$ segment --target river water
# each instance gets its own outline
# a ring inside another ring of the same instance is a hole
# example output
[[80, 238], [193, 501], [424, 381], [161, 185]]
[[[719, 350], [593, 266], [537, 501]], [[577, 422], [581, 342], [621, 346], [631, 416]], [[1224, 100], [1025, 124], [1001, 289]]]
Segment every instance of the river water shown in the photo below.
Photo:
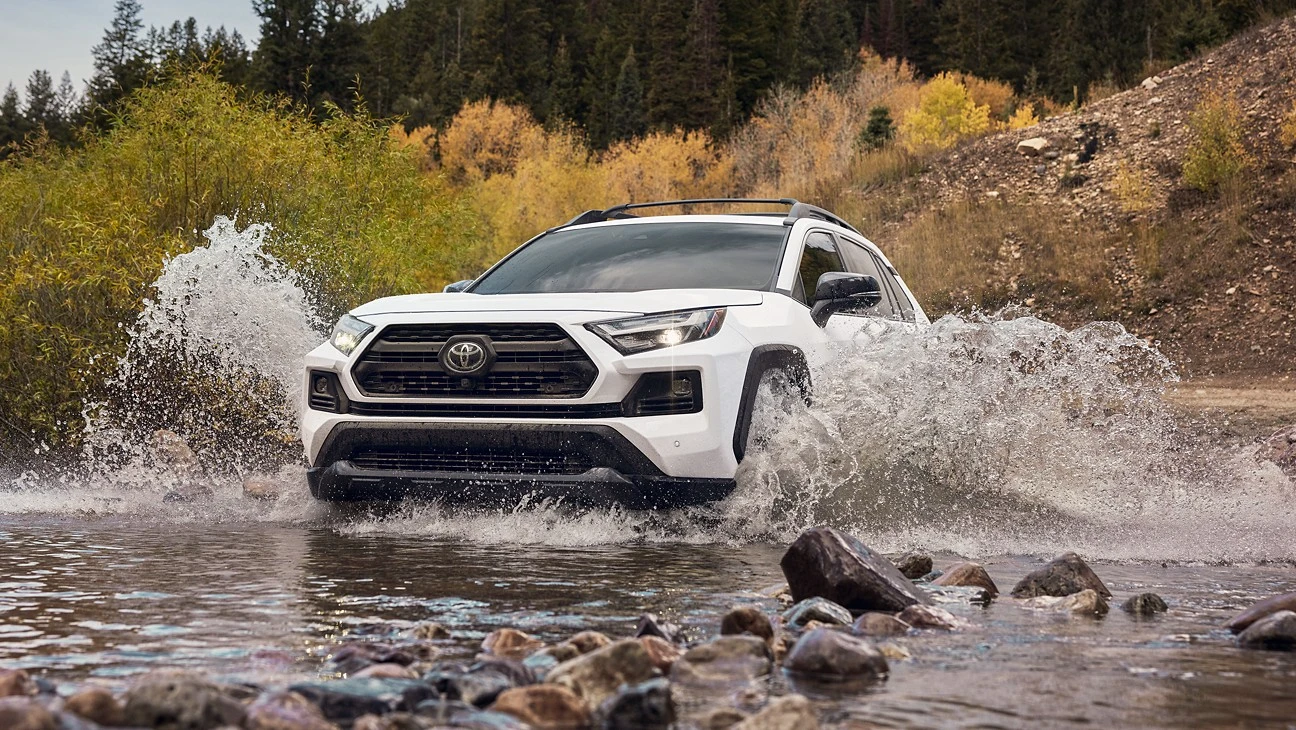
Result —
[[[211, 245], [169, 261], [138, 321], [112, 397], [88, 406], [85, 458], [0, 475], [0, 667], [25, 667], [67, 688], [85, 680], [123, 687], [133, 675], [160, 666], [189, 666], [233, 680], [276, 686], [325, 672], [328, 649], [352, 634], [392, 631], [417, 621], [438, 620], [455, 633], [442, 647], [446, 656], [472, 656], [485, 632], [510, 625], [552, 642], [587, 628], [627, 636], [644, 610], [659, 613], [696, 641], [716, 633], [720, 615], [735, 603], [781, 608], [762, 591], [783, 581], [777, 564], [786, 545], [805, 527], [826, 524], [852, 532], [879, 551], [932, 551], [939, 567], [966, 556], [983, 562], [1004, 592], [1042, 560], [1069, 549], [1083, 553], [1115, 594], [1112, 613], [1099, 620], [1040, 612], [1001, 598], [986, 608], [951, 604], [971, 628], [897, 639], [911, 658], [894, 660], [889, 679], [867, 689], [794, 686], [778, 675], [760, 689], [812, 695], [826, 724], [843, 727], [1296, 726], [1296, 655], [1239, 650], [1219, 625], [1258, 598], [1296, 590], [1296, 487], [1272, 465], [1255, 463], [1253, 446], [1227, 442], [1208, 419], [1172, 413], [1160, 399], [1174, 369], [1152, 346], [1109, 322], [1068, 331], [1020, 312], [943, 318], [920, 336], [897, 332], [840, 353], [834, 371], [816, 374], [816, 401], [809, 407], [771, 397], [755, 421], [759, 436], [731, 498], [715, 506], [652, 514], [525, 503], [505, 510], [467, 512], [436, 504], [395, 505], [376, 511], [324, 507], [309, 500], [291, 443], [298, 358], [321, 334], [304, 282], [263, 250], [269, 231], [222, 222], [210, 231]], [[1137, 620], [1116, 608], [1129, 594], [1159, 592], [1171, 606], [1167, 615]], [[263, 473], [285, 485], [277, 502], [243, 498], [242, 479]], [[159, 447], [155, 428], [174, 429], [195, 447], [192, 461]], [[195, 373], [182, 397], [170, 390], [175, 372]]]

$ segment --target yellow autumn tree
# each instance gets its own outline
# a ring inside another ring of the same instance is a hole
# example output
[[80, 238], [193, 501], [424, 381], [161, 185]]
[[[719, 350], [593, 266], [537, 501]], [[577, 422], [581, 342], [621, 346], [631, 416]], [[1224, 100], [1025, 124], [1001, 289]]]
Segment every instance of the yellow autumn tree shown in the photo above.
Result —
[[1023, 104], [1017, 108], [1008, 120], [1006, 124], [1008, 129], [1013, 130], [1021, 129], [1039, 124], [1040, 120], [1035, 114], [1032, 105], [1028, 104]]
[[545, 137], [544, 130], [523, 106], [483, 100], [465, 105], [438, 139], [442, 168], [454, 183], [463, 184], [479, 182], [491, 176], [512, 171], [520, 160], [534, 153], [543, 145]]
[[902, 144], [911, 150], [920, 150], [924, 148], [949, 148], [964, 138], [985, 133], [990, 127], [990, 108], [985, 105], [979, 105], [974, 101], [966, 88], [950, 75], [942, 73], [924, 84], [921, 91], [918, 106], [904, 115], [899, 125], [899, 137]]

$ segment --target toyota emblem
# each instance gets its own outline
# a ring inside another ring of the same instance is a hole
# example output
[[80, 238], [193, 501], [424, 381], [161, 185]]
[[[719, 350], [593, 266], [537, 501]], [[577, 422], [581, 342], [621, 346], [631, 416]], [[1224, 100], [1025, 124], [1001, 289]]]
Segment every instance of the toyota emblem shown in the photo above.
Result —
[[459, 376], [474, 376], [482, 374], [492, 365], [494, 354], [488, 342], [477, 337], [455, 337], [445, 343], [440, 355], [440, 361], [445, 370]]

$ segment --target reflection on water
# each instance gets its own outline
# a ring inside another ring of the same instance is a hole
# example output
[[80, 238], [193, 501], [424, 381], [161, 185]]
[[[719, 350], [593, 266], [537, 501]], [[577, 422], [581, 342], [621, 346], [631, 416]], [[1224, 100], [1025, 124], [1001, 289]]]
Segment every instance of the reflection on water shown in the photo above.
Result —
[[[625, 636], [643, 611], [654, 611], [683, 626], [690, 641], [714, 634], [720, 614], [734, 603], [756, 603], [772, 613], [778, 607], [758, 591], [780, 581], [780, 545], [725, 546], [648, 543], [574, 548], [484, 544], [414, 536], [356, 535], [332, 529], [251, 524], [153, 524], [117, 518], [95, 521], [23, 518], [0, 521], [0, 665], [31, 668], [63, 683], [89, 677], [112, 684], [155, 665], [188, 665], [240, 680], [274, 684], [321, 672], [323, 649], [368, 624], [436, 620], [451, 628], [457, 640], [449, 653], [470, 655], [486, 631], [512, 625], [552, 641], [587, 627]], [[1131, 593], [1152, 589], [1170, 600], [1170, 614], [1153, 620], [1137, 620], [1117, 611], [1100, 621], [1029, 612], [1002, 600], [987, 608], [956, 607], [976, 628], [951, 635], [930, 634], [901, 640], [914, 659], [894, 663], [890, 681], [866, 691], [797, 686], [819, 700], [823, 718], [833, 724], [862, 720], [886, 726], [1003, 726], [1093, 724], [1193, 727], [1278, 723], [1296, 716], [1296, 656], [1240, 651], [1215, 626], [1258, 597], [1296, 589], [1290, 566], [1217, 567], [1151, 564], [1099, 564], [1098, 569], [1119, 600]], [[1029, 558], [1000, 558], [985, 561], [1003, 589], [1034, 565]]]

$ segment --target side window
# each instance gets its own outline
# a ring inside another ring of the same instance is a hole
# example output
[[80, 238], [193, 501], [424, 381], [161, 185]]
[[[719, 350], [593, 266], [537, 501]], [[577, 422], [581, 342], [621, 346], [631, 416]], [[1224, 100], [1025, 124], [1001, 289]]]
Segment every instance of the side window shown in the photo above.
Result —
[[901, 319], [907, 322], [915, 322], [915, 314], [912, 303], [901, 286], [885, 263], [870, 251], [869, 256], [874, 260], [875, 265], [882, 273], [885, 286], [891, 290], [893, 300], [896, 304], [896, 311]]
[[808, 305], [820, 277], [823, 273], [844, 271], [845, 267], [838, 252], [835, 238], [829, 233], [815, 230], [807, 235], [799, 267], [799, 275], [794, 285], [793, 297]]
[[900, 310], [896, 305], [897, 298], [889, 274], [877, 258], [864, 248], [847, 240], [843, 245], [843, 252], [853, 272], [872, 276], [876, 278], [882, 287], [883, 298], [878, 305], [860, 313], [864, 315], [894, 319], [901, 319]]

